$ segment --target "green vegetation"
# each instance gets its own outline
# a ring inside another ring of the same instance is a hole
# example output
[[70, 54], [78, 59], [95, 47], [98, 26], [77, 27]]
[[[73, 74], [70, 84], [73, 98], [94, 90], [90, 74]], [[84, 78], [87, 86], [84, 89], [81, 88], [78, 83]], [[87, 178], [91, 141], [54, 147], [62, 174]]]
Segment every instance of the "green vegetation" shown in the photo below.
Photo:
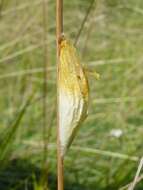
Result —
[[[90, 101], [89, 114], [65, 159], [65, 190], [116, 190], [129, 184], [135, 176], [139, 161], [143, 154], [142, 144], [143, 130], [143, 41], [143, 0], [96, 0], [88, 17], [78, 41], [77, 46], [82, 62], [91, 69], [100, 73], [101, 78], [98, 82], [93, 77], [89, 78], [91, 95]], [[56, 189], [56, 149], [55, 145], [56, 141], [56, 55], [55, 32], [55, 1], [51, 0], [47, 1], [47, 24], [43, 26], [42, 0], [36, 0], [32, 1], [26, 0], [1, 0], [0, 5], [0, 114], [0, 190], [38, 190], [42, 189], [44, 183], [46, 166], [48, 166], [49, 189], [53, 190]], [[64, 0], [64, 27], [65, 35], [74, 42], [87, 11], [90, 4], [90, 0]], [[46, 104], [47, 112], [47, 124], [45, 129], [43, 127], [44, 114], [43, 113], [44, 81], [43, 66], [44, 65], [45, 45], [47, 45], [48, 50], [47, 54], [48, 58], [47, 79], [47, 100]], [[49, 147], [47, 151], [47, 157], [48, 163], [46, 165], [44, 143], [46, 138], [49, 139]], [[136, 185], [136, 190], [143, 190], [143, 182], [141, 181]], [[47, 41], [43, 42], [45, 33], [47, 31]], [[48, 133], [43, 134], [46, 129]], [[31, 94], [34, 94], [30, 101]]]

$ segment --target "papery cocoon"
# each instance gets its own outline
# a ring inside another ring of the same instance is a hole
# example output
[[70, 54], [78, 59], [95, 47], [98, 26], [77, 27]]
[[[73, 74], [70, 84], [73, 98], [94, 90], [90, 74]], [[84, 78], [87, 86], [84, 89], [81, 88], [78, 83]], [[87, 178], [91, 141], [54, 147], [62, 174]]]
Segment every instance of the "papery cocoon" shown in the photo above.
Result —
[[63, 39], [60, 44], [60, 53], [59, 74], [58, 82], [59, 114], [59, 138], [60, 142], [61, 156], [64, 156], [66, 152], [73, 140], [76, 134], [77, 130], [86, 117], [87, 115], [88, 104], [89, 98], [89, 92], [88, 83], [85, 72], [80, 63], [77, 55], [76, 50], [67, 40]]

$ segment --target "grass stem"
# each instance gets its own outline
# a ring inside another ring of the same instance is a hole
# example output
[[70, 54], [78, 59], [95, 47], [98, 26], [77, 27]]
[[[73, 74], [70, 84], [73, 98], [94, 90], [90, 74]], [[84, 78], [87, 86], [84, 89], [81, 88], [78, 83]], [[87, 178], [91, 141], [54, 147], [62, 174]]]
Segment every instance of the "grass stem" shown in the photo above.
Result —
[[60, 48], [59, 44], [63, 31], [63, 0], [56, 0], [56, 34], [57, 50], [57, 170], [58, 180], [57, 178], [58, 182], [58, 188], [56, 189], [61, 190], [65, 189], [64, 188], [64, 179], [63, 158], [61, 156], [60, 152], [60, 148], [59, 131], [59, 105], [58, 101], [59, 97], [58, 82], [59, 74], [59, 56]]

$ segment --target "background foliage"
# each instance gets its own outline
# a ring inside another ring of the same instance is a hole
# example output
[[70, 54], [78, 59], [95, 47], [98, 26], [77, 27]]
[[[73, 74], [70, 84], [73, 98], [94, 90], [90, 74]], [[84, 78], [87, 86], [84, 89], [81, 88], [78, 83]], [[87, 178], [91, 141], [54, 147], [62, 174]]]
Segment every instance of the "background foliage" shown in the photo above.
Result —
[[[143, 99], [142, 95], [143, 89], [143, 42], [143, 0], [96, 0], [88, 17], [78, 41], [77, 46], [82, 63], [89, 67], [92, 70], [96, 69], [101, 75], [101, 79], [97, 81], [92, 77], [89, 78], [91, 95], [90, 100], [89, 116], [79, 132], [66, 158], [65, 165], [65, 176], [66, 190], [117, 190], [131, 182], [136, 172], [139, 160], [143, 153], [142, 144], [143, 128]], [[0, 149], [1, 153], [0, 158], [0, 189], [5, 190], [19, 189], [22, 190], [38, 189], [42, 188], [43, 171], [48, 165], [49, 189], [55, 189], [56, 185], [56, 149], [55, 145], [56, 129], [56, 85], [55, 34], [55, 1], [51, 0], [47, 1], [46, 13], [47, 17], [47, 22], [43, 25], [43, 0], [37, 0], [31, 1], [27, 0], [0, 0], [0, 95]], [[66, 35], [74, 43], [82, 22], [86, 14], [91, 1], [83, 0], [64, 0], [64, 30]], [[44, 91], [44, 76], [45, 46], [47, 46], [46, 53], [48, 59], [47, 78], [47, 96], [46, 100], [47, 116], [47, 122], [46, 129], [43, 127], [44, 123], [43, 105]], [[45, 150], [43, 146], [44, 139], [48, 138], [50, 132], [49, 148], [47, 152], [48, 164], [45, 163]], [[141, 180], [136, 189], [143, 189], [143, 184]], [[117, 131], [122, 134], [116, 136]], [[45, 130], [48, 131], [43, 135]], [[30, 99], [32, 93], [32, 99]]]

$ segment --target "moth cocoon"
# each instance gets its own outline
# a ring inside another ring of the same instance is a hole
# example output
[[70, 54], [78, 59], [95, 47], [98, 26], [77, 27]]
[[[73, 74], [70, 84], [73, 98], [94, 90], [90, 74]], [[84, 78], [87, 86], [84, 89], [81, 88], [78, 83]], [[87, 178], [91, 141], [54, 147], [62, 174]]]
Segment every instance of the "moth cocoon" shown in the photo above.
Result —
[[59, 97], [59, 137], [61, 149], [61, 156], [63, 157], [71, 144], [75, 136], [77, 131], [81, 124], [87, 116], [88, 105], [89, 97], [89, 92], [88, 81], [86, 77], [86, 75], [82, 66], [79, 61], [76, 51], [76, 50], [66, 39], [62, 39], [60, 43], [60, 54], [59, 75], [58, 81]]

